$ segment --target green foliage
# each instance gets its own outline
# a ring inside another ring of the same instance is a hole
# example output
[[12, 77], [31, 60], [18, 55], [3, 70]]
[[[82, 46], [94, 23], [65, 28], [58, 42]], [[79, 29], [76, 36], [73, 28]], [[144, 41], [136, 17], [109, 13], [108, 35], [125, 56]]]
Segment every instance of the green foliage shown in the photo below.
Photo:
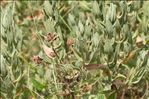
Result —
[[0, 90], [0, 98], [5, 99], [9, 98], [16, 99], [21, 98], [25, 99], [32, 98], [57, 99], [123, 99], [127, 98], [132, 99], [147, 99], [149, 96], [149, 52], [149, 1], [13, 1], [9, 2], [1, 1], [1, 66], [0, 64], [1, 72], [0, 81], [1, 85]]

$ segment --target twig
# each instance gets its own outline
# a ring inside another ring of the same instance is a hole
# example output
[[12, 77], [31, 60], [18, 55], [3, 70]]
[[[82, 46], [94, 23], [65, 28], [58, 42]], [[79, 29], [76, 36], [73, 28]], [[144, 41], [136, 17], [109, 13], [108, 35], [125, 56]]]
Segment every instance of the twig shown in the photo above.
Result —
[[87, 64], [89, 65], [85, 65], [85, 68], [88, 70], [101, 69], [106, 69], [107, 67], [107, 65], [101, 64]]

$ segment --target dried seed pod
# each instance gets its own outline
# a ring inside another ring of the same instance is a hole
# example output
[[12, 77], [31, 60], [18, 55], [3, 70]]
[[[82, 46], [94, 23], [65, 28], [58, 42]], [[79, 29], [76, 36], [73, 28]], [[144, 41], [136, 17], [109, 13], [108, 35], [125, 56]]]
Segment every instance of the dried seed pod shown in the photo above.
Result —
[[50, 58], [54, 58], [56, 55], [56, 54], [53, 50], [53, 49], [48, 47], [45, 45], [43, 45], [43, 49], [46, 55]]
[[41, 63], [43, 59], [38, 56], [33, 56], [32, 60], [37, 64], [40, 64]]

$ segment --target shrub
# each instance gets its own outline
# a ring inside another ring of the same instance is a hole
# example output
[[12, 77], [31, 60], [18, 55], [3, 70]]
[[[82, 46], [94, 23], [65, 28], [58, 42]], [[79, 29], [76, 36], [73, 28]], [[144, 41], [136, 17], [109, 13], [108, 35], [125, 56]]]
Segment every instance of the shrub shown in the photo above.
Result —
[[1, 98], [21, 98], [25, 99], [30, 98], [59, 99], [84, 99], [88, 98], [103, 99], [136, 99], [140, 98], [145, 99], [149, 97], [148, 93], [149, 89], [148, 85], [149, 83], [149, 41], [149, 1], [37, 1], [2, 1], [1, 5], [1, 76], [0, 83], [1, 81]]

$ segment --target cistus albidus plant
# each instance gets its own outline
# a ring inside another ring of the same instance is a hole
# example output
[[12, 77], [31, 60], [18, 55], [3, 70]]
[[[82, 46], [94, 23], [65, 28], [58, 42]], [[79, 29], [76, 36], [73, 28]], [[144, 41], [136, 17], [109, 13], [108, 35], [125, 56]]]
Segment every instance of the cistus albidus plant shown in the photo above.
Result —
[[149, 1], [8, 1], [1, 1], [1, 66], [1, 76], [0, 81], [1, 85], [0, 89], [1, 99], [14, 99], [18, 98], [25, 99], [31, 98], [48, 99], [86, 99], [90, 98], [101, 99], [148, 99], [149, 95], [149, 53], [149, 11]]

